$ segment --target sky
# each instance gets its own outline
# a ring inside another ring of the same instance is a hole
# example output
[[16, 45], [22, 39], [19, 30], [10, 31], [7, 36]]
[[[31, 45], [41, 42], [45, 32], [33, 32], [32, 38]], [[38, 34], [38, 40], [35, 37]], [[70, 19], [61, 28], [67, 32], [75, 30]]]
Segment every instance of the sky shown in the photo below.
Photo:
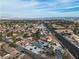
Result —
[[0, 17], [11, 17], [26, 18], [30, 18], [45, 17], [52, 17], [50, 16], [55, 17], [79, 17], [79, 0], [0, 0]]

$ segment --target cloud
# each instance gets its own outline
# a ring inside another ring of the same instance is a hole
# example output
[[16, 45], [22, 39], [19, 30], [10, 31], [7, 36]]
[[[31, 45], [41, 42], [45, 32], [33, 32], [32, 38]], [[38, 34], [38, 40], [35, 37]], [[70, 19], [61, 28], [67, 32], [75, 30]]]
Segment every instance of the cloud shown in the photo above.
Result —
[[34, 17], [37, 16], [35, 17], [46, 16], [68, 16], [66, 15], [73, 16], [79, 16], [79, 0], [0, 0], [0, 17], [5, 16], [3, 17], [8, 16], [23, 17], [27, 16], [27, 17], [31, 16], [29, 17]]
[[77, 1], [79, 0], [61, 0], [60, 2], [64, 3], [68, 3]]

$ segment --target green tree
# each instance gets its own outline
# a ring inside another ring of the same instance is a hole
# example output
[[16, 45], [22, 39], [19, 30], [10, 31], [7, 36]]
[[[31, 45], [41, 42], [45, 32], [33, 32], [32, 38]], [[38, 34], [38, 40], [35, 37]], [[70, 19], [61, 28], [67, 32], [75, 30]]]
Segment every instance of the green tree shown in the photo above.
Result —
[[26, 34], [23, 35], [23, 38], [27, 38], [28, 36], [27, 32]]
[[13, 34], [12, 30], [11, 32], [7, 33], [7, 36], [12, 36]]
[[2, 32], [0, 32], [0, 42], [2, 42]]
[[9, 46], [12, 47], [14, 46], [14, 43], [9, 43]]
[[13, 43], [15, 43], [17, 41], [15, 36], [12, 37]]
[[34, 36], [37, 40], [40, 39], [41, 35], [40, 36], [40, 31], [38, 30], [35, 34]]

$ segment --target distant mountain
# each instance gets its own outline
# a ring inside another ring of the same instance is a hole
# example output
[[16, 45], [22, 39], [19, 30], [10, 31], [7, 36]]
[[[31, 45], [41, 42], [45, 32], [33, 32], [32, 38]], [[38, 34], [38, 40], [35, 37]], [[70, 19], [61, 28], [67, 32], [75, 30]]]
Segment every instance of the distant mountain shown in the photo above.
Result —
[[12, 18], [1, 18], [0, 20], [79, 20], [79, 17], [42, 17], [38, 18], [40, 17], [36, 18], [19, 18], [16, 17]]

